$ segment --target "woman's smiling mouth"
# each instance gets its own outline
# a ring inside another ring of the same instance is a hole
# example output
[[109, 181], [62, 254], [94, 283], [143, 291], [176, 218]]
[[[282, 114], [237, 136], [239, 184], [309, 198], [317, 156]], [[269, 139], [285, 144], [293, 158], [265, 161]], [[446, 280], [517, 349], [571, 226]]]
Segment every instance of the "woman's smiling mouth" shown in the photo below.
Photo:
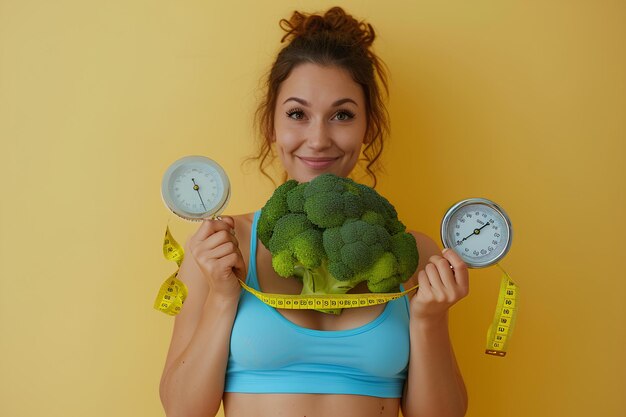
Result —
[[319, 170], [324, 169], [332, 165], [335, 161], [339, 159], [339, 157], [323, 157], [319, 158], [309, 157], [305, 157], [297, 156], [297, 158], [303, 162], [307, 166], [311, 168]]

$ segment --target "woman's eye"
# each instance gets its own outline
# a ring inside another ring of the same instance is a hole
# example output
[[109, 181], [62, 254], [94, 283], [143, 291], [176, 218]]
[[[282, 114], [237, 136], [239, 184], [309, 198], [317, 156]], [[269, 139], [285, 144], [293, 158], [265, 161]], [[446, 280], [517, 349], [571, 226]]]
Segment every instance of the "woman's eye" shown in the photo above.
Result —
[[340, 121], [345, 121], [353, 118], [354, 116], [354, 114], [350, 112], [346, 111], [340, 111], [336, 114], [335, 118]]
[[293, 109], [286, 112], [287, 116], [295, 120], [302, 120], [304, 117], [304, 113], [302, 110], [298, 109]]

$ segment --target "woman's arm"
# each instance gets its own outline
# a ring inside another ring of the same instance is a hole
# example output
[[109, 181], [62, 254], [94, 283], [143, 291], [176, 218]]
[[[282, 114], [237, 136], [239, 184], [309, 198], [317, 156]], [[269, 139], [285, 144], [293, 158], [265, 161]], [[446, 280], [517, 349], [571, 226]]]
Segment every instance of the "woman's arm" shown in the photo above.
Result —
[[241, 290], [237, 278], [245, 279], [245, 267], [237, 241], [230, 231], [234, 224], [231, 218], [224, 218], [224, 222], [207, 220], [190, 239], [186, 246], [187, 256], [181, 266], [178, 276], [188, 287], [189, 293], [183, 308], [176, 318], [173, 334], [160, 385], [160, 395], [167, 417], [177, 417], [213, 416], [218, 412], [223, 394], [231, 331], [237, 309], [239, 296]]
[[430, 417], [459, 417], [465, 415], [467, 408], [467, 392], [453, 351], [448, 329], [448, 310], [455, 303], [467, 295], [469, 290], [467, 266], [453, 250], [446, 250], [442, 256], [435, 243], [425, 235], [413, 233], [417, 240], [420, 256], [420, 262], [417, 273], [406, 286], [415, 285], [415, 280], [421, 285], [411, 300], [410, 339], [411, 344], [409, 370], [402, 403], [404, 417]]

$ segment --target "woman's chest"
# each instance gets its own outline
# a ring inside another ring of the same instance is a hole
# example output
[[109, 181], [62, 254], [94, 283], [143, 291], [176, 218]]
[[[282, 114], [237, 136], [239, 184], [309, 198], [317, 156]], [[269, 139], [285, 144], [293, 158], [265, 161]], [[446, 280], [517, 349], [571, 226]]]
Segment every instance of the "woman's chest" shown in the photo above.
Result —
[[380, 377], [390, 377], [398, 375], [406, 368], [409, 356], [408, 314], [402, 312], [407, 310], [403, 299], [397, 300], [372, 321], [364, 325], [346, 330], [332, 331], [323, 331], [304, 328], [288, 320], [270, 307], [263, 304], [251, 294], [245, 293], [242, 298], [231, 336], [231, 360], [238, 368], [252, 370], [270, 370], [296, 367], [303, 372], [316, 372], [322, 369], [352, 369], [356, 374]]

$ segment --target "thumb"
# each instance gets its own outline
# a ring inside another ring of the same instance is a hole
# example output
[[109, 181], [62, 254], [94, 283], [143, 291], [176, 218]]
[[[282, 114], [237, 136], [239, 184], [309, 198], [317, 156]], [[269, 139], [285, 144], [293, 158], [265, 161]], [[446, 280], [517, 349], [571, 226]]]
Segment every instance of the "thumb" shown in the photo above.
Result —
[[228, 225], [231, 229], [234, 229], [235, 225], [234, 219], [232, 217], [228, 216], [223, 216], [222, 218], [221, 216], [221, 221], [222, 221]]
[[237, 278], [238, 278], [244, 281], [246, 280], [247, 272], [247, 268], [242, 256], [240, 252], [239, 251], [239, 256], [238, 256], [235, 264], [233, 267], [233, 272]]

